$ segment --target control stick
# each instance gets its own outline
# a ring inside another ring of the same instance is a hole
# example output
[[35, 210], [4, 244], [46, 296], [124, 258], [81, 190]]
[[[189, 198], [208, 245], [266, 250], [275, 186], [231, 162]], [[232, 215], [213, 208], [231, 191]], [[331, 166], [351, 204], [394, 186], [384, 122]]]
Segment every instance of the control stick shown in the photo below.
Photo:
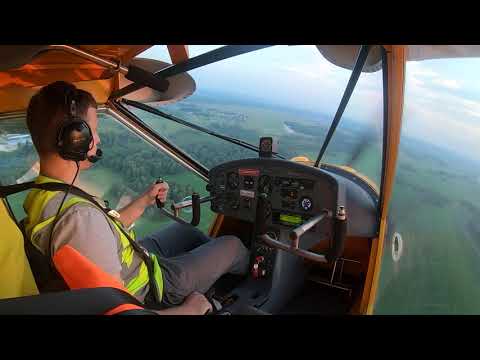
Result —
[[305, 223], [290, 231], [289, 235], [292, 242], [291, 244], [292, 248], [297, 249], [299, 244], [299, 240], [302, 235], [322, 220], [329, 214], [329, 210], [323, 210], [320, 214], [314, 217]]
[[[189, 224], [193, 226], [197, 226], [200, 221], [200, 206], [201, 202], [209, 201], [211, 199], [207, 198], [201, 200], [198, 193], [194, 192], [192, 195], [192, 201], [188, 205], [192, 205], [192, 219], [190, 223], [185, 221], [178, 216], [178, 207], [174, 204], [172, 204], [172, 210], [176, 211], [174, 214], [166, 210], [164, 207], [165, 204], [157, 197], [156, 200], [156, 205], [165, 216], [182, 224]], [[164, 182], [162, 178], [160, 178], [154, 183], [158, 184]]]

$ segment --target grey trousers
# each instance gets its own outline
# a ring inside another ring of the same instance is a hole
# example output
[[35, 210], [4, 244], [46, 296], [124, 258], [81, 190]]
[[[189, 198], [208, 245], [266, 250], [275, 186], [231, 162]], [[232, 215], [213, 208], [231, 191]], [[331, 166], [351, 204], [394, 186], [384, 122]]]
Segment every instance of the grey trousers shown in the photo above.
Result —
[[238, 274], [244, 274], [248, 271], [249, 257], [249, 252], [237, 236], [227, 235], [212, 239], [194, 227], [173, 223], [165, 228], [140, 240], [141, 244], [149, 251], [156, 255], [162, 270], [164, 287], [163, 296], [164, 305], [173, 306], [181, 304], [188, 295], [195, 291], [204, 293], [223, 275], [227, 273]]

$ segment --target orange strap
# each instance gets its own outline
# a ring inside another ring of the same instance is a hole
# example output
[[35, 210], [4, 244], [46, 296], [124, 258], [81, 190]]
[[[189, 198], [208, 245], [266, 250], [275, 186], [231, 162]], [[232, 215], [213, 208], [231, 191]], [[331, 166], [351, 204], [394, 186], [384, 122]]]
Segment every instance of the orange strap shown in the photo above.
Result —
[[104, 271], [85, 257], [75, 249], [69, 245], [65, 245], [58, 250], [52, 258], [56, 268], [70, 289], [92, 288], [101, 287], [110, 287], [119, 289], [128, 292], [128, 290], [115, 278]]
[[140, 309], [144, 309], [142, 307], [132, 304], [122, 304], [112, 309], [105, 313], [105, 315], [115, 315], [115, 314], [130, 310]]
[[[65, 245], [56, 252], [53, 258], [54, 265], [70, 289], [92, 288], [101, 287], [109, 287], [118, 289], [128, 293], [128, 291], [119, 281], [90, 261], [71, 246]], [[123, 311], [137, 309], [142, 309], [142, 307], [132, 304], [124, 304], [108, 311], [105, 315], [112, 315]]]

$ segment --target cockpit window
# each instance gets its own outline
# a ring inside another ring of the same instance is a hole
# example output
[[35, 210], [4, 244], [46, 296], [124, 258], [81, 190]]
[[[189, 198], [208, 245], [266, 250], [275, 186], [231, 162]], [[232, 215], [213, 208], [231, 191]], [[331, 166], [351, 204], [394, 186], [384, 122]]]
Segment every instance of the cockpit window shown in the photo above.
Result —
[[[480, 67], [480, 57], [470, 58], [448, 58], [418, 61], [407, 61], [402, 129], [394, 188], [389, 211], [389, 224], [383, 248], [382, 267], [374, 312], [378, 314], [480, 314], [480, 288], [475, 285], [480, 274], [480, 244], [479, 237], [480, 195], [479, 116], [480, 118], [478, 71]], [[433, 46], [440, 56], [447, 56]]]
[[[161, 110], [208, 129], [257, 145], [261, 136], [273, 136], [278, 142], [278, 153], [289, 160], [298, 156], [306, 156], [315, 162], [341, 99], [352, 71], [332, 64], [322, 56], [315, 45], [302, 46], [274, 46], [228, 59], [193, 70], [189, 72], [196, 82], [196, 90], [193, 95], [177, 103], [165, 105], [151, 104]], [[381, 126], [383, 115], [382, 70], [372, 74], [362, 73], [338, 129], [322, 161], [351, 167], [371, 178], [376, 184], [380, 184], [381, 154]], [[143, 111], [131, 108], [140, 118], [209, 168], [230, 160], [258, 156], [255, 152], [240, 148], [233, 144], [202, 134]], [[189, 47], [190, 58], [221, 46], [193, 46]], [[155, 49], [140, 55], [142, 57], [155, 57]]]
[[[185, 200], [195, 191], [204, 197], [208, 193], [205, 188], [206, 182], [183, 167], [148, 143], [129, 131], [109, 115], [99, 112], [98, 130], [104, 155], [101, 161], [79, 175], [76, 185], [91, 194], [107, 200], [110, 208], [120, 209], [141, 193], [161, 176], [170, 185], [168, 204]], [[30, 182], [37, 177], [40, 169], [38, 156], [31, 139], [24, 116], [0, 120], [0, 170], [2, 174], [1, 185]], [[138, 237], [146, 236], [173, 221], [160, 215], [155, 206], [150, 206], [134, 226]], [[28, 192], [26, 191], [6, 197], [16, 219], [20, 221], [27, 215], [22, 207]], [[207, 233], [214, 216], [207, 202], [201, 206], [202, 217], [198, 228]], [[191, 220], [191, 207], [180, 211], [180, 216], [187, 221]]]

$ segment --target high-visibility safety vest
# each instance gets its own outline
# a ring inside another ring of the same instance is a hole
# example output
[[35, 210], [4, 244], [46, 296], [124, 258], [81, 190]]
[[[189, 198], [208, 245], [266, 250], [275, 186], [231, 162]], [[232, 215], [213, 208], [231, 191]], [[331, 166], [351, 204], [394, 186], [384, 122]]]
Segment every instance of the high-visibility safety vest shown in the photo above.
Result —
[[[163, 281], [161, 269], [155, 255], [144, 251], [153, 264], [153, 268], [150, 273], [146, 263], [138, 253], [134, 256], [137, 251], [124, 233], [127, 233], [120, 221], [105, 214], [105, 210], [99, 209], [104, 215], [111, 226], [113, 232], [119, 242], [120, 248], [120, 260], [122, 267], [122, 274], [129, 274], [130, 278], [124, 285], [129, 292], [134, 296], [138, 293], [153, 281], [155, 282], [156, 293], [154, 297], [158, 300], [162, 300], [163, 286]], [[60, 204], [64, 195], [64, 191], [49, 191], [41, 189], [32, 189], [28, 194], [24, 203], [24, 208], [28, 216], [24, 221], [24, 227], [27, 238], [40, 251], [45, 254], [47, 248], [51, 230]], [[62, 216], [66, 210], [78, 203], [83, 203], [98, 208], [97, 204], [79, 196], [69, 195], [60, 210], [58, 218]], [[52, 183], [64, 183], [60, 181], [41, 175], [35, 181], [36, 184]], [[133, 230], [128, 232], [131, 239], [136, 239]]]

